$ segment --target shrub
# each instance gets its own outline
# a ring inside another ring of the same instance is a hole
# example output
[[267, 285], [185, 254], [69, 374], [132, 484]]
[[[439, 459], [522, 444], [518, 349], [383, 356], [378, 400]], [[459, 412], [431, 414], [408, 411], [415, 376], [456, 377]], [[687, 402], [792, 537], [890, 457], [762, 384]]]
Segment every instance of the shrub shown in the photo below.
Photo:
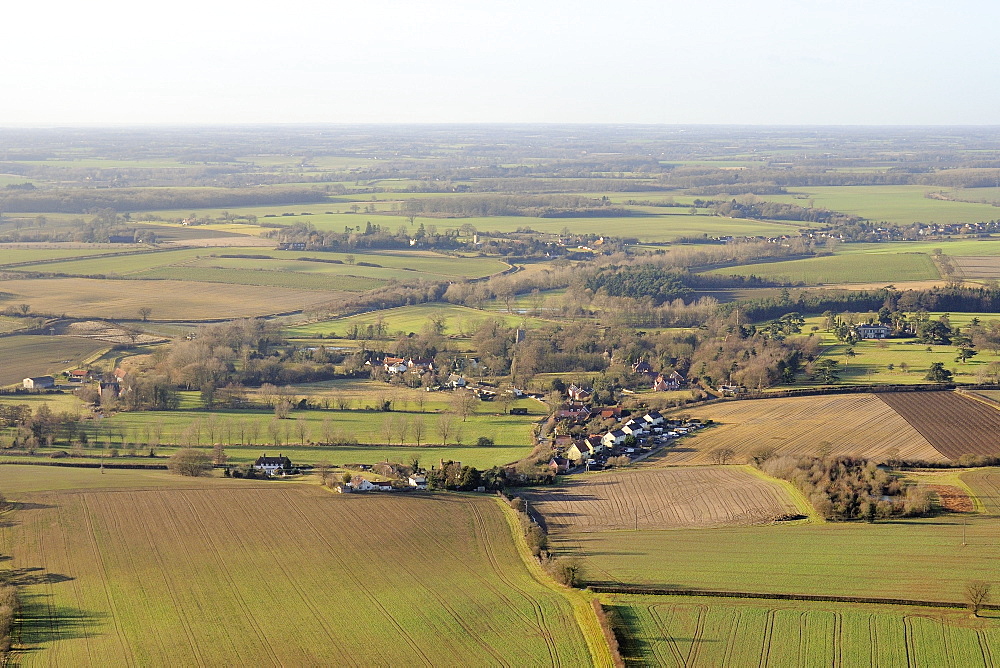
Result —
[[170, 457], [167, 465], [169, 470], [175, 474], [195, 477], [203, 475], [212, 468], [211, 456], [207, 453], [193, 448], [186, 448], [177, 451]]

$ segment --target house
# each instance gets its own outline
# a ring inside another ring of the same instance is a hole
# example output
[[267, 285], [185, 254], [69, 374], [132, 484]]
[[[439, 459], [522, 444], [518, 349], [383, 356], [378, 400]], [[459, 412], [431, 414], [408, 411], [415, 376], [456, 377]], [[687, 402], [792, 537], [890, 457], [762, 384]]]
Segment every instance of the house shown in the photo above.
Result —
[[550, 459], [549, 466], [557, 474], [563, 474], [567, 473], [570, 467], [570, 460], [563, 457], [554, 457]]
[[414, 373], [421, 374], [435, 370], [435, 364], [433, 359], [411, 359], [413, 358], [407, 360], [406, 364], [410, 371]]
[[383, 366], [386, 371], [391, 374], [397, 374], [405, 372], [408, 368], [405, 360], [401, 358], [387, 356], [383, 360]]
[[286, 457], [280, 454], [276, 457], [269, 457], [264, 454], [253, 463], [253, 468], [264, 472], [268, 475], [275, 475], [279, 470], [292, 469], [291, 461]]
[[589, 419], [591, 414], [588, 407], [580, 405], [571, 405], [558, 410], [555, 414], [556, 419], [566, 419], [583, 421]]
[[590, 400], [592, 396], [592, 391], [572, 384], [567, 390], [568, 397], [572, 400], [581, 402]]
[[666, 375], [660, 374], [654, 379], [652, 387], [653, 391], [673, 391], [679, 389], [686, 383], [686, 379], [676, 371], [672, 371], [671, 373]]
[[856, 325], [853, 329], [859, 339], [884, 339], [889, 337], [891, 331], [888, 326], [881, 324], [864, 324], [862, 325]]
[[637, 436], [644, 435], [648, 428], [648, 424], [643, 420], [631, 419], [621, 427], [621, 431], [625, 432], [628, 435]]
[[118, 367], [114, 369], [113, 374], [114, 377], [117, 382], [122, 383], [126, 377], [127, 373], [124, 369]]
[[633, 364], [632, 367], [633, 372], [639, 374], [647, 374], [653, 372], [653, 370], [649, 363], [644, 360], [639, 360]]
[[669, 391], [672, 389], [667, 382], [665, 378], [661, 375], [658, 375], [653, 381], [651, 389], [655, 392], [664, 392]]
[[622, 410], [620, 406], [604, 408], [600, 411], [600, 417], [603, 419], [620, 419]]
[[31, 377], [23, 379], [23, 387], [26, 389], [46, 389], [55, 387], [55, 379], [51, 376], [41, 376], [39, 377]]
[[427, 490], [427, 479], [425, 475], [421, 474], [414, 474], [408, 477], [408, 482], [410, 486], [418, 490]]
[[574, 442], [566, 451], [565, 455], [568, 460], [575, 462], [588, 458], [594, 453], [590, 445], [587, 441], [580, 441], [578, 442]]
[[718, 389], [722, 396], [727, 397], [731, 397], [745, 392], [745, 388], [741, 386], [737, 385], [720, 385]]
[[467, 383], [465, 379], [461, 375], [455, 374], [450, 374], [444, 384], [448, 387], [455, 388], [465, 387]]
[[602, 438], [602, 443], [605, 447], [610, 448], [622, 444], [629, 434], [622, 429], [618, 429], [607, 433]]
[[589, 445], [592, 452], [598, 452], [604, 449], [604, 445], [602, 439], [603, 437], [599, 435], [595, 435], [591, 434], [593, 435], [588, 436], [586, 440], [587, 444]]
[[573, 436], [564, 434], [554, 436], [554, 441], [553, 445], [559, 449], [564, 448], [568, 448], [573, 442]]
[[68, 377], [70, 382], [78, 383], [82, 383], [90, 376], [89, 371], [82, 369], [77, 369], [69, 372]]
[[657, 426], [661, 425], [664, 421], [663, 416], [657, 411], [652, 411], [643, 416], [643, 420], [652, 426]]
[[282, 242], [278, 244], [278, 250], [302, 251], [306, 250], [306, 242]]
[[393, 487], [391, 481], [374, 481], [371, 483], [373, 491], [386, 491], [390, 492], [393, 491]]
[[360, 476], [356, 475], [352, 479], [350, 483], [349, 483], [353, 491], [364, 492], [374, 490], [375, 486], [372, 482]]

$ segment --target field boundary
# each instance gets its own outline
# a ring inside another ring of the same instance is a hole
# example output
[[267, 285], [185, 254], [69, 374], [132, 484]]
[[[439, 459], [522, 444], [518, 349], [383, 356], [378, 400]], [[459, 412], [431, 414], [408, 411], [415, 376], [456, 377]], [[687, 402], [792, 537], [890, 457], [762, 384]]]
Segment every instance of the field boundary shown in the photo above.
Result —
[[[746, 598], [772, 600], [784, 600], [893, 605], [916, 607], [954, 608], [961, 609], [969, 606], [965, 603], [942, 601], [927, 601], [911, 599], [901, 599], [870, 597], [859, 597], [832, 595], [818, 595], [704, 590], [620, 585], [616, 586], [595, 584], [587, 586], [590, 591], [603, 594], [634, 594], [660, 596], [698, 596], [718, 598]], [[980, 607], [986, 610], [1000, 610], [1000, 604], [985, 604]]]
[[48, 466], [74, 468], [86, 468], [95, 469], [99, 468], [116, 469], [149, 470], [168, 470], [167, 464], [131, 464], [113, 463], [79, 462], [43, 461], [23, 460], [0, 460], [0, 466], [7, 465], [36, 466]]
[[768, 482], [775, 483], [787, 492], [793, 503], [804, 516], [808, 517], [808, 521], [815, 523], [824, 523], [827, 521], [816, 510], [804, 495], [789, 481], [769, 476], [752, 465], [745, 464], [740, 466], [753, 475]]
[[531, 553], [514, 511], [500, 496], [493, 500], [498, 504], [507, 522], [511, 537], [525, 566], [534, 579], [544, 586], [566, 598], [573, 610], [576, 621], [589, 649], [594, 666], [611, 667], [615, 665], [611, 649], [607, 642], [604, 631], [591, 602], [592, 598], [583, 591], [570, 589], [557, 584], [543, 569], [538, 561]]

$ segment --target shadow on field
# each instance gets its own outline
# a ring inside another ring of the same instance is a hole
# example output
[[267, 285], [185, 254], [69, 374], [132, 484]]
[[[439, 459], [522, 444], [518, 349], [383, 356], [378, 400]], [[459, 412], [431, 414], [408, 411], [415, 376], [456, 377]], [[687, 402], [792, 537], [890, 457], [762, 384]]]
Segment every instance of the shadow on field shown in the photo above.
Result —
[[4, 578], [9, 582], [17, 586], [26, 586], [44, 584], [55, 584], [73, 580], [72, 577], [56, 573], [46, 572], [44, 568], [38, 567], [27, 567], [25, 568], [14, 569], [4, 572]]
[[651, 628], [640, 621], [633, 607], [625, 605], [604, 605], [616, 637], [623, 659], [628, 663], [648, 664], [657, 654], [654, 648], [658, 644], [670, 642], [690, 644], [716, 643], [720, 641], [698, 638], [669, 636], [666, 629], [657, 626]]
[[21, 610], [17, 622], [18, 643], [26, 648], [23, 652], [29, 653], [38, 649], [33, 646], [63, 639], [87, 638], [97, 635], [97, 625], [105, 615], [65, 606], [59, 607], [52, 605], [52, 594], [34, 594], [23, 597]]
[[16, 502], [16, 510], [20, 511], [29, 510], [35, 510], [50, 509], [57, 506], [47, 504], [28, 502]]

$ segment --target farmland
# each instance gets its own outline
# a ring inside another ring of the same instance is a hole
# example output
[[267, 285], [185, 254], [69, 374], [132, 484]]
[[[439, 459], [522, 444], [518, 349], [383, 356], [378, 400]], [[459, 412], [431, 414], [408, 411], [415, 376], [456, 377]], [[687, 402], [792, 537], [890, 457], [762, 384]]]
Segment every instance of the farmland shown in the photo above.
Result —
[[950, 665], [967, 667], [996, 665], [996, 647], [1000, 646], [1000, 625], [997, 618], [970, 620], [966, 612], [946, 609], [795, 602], [772, 602], [684, 597], [617, 596], [609, 596], [610, 608], [629, 633], [622, 649], [627, 664], [670, 666], [805, 666], [836, 665], [863, 666]]
[[930, 518], [869, 524], [853, 522], [799, 523], [709, 529], [641, 530], [628, 532], [552, 532], [549, 542], [558, 550], [582, 559], [584, 581], [731, 591], [878, 597], [961, 602], [965, 584], [971, 579], [994, 580], [996, 559], [1000, 556], [1000, 522], [992, 515], [945, 514]]
[[[18, 500], [17, 522], [2, 529], [2, 551], [13, 556], [6, 567], [32, 576], [23, 589], [27, 614], [21, 628], [20, 664], [205, 664], [250, 665], [355, 663], [485, 665], [583, 665], [591, 659], [567, 598], [532, 579], [510, 537], [507, 519], [494, 500], [463, 497], [337, 496], [308, 485], [219, 480], [167, 480], [166, 473], [113, 476], [109, 488], [69, 489], [58, 471], [1, 467], [0, 485]], [[18, 487], [48, 487], [51, 491], [17, 492]]]
[[833, 454], [849, 454], [883, 460], [894, 448], [903, 459], [944, 460], [943, 456], [923, 436], [881, 399], [883, 395], [851, 394], [723, 402], [683, 411], [703, 419], [712, 419], [720, 424], [680, 443], [678, 447], [668, 449], [660, 460], [667, 464], [705, 464], [711, 461], [713, 450], [725, 447], [735, 451], [735, 461], [743, 461], [757, 448], [773, 448], [780, 454], [817, 456], [823, 447]]
[[905, 419], [944, 456], [954, 460], [966, 454], [995, 456], [1000, 453], [1000, 443], [997, 438], [1000, 428], [1000, 411], [986, 404], [953, 392], [932, 392], [928, 393], [889, 393], [881, 395], [887, 403]]
[[809, 285], [830, 284], [867, 283], [878, 282], [885, 284], [900, 282], [939, 279], [940, 275], [929, 256], [921, 253], [884, 253], [875, 255], [843, 254], [777, 262], [772, 262], [711, 270], [710, 274], [756, 276], [762, 278]]
[[961, 478], [971, 489], [986, 512], [995, 516], [1000, 516], [1000, 469], [994, 468], [980, 469], [964, 473]]
[[558, 487], [538, 489], [525, 497], [545, 519], [550, 531], [610, 531], [628, 529], [668, 529], [686, 527], [711, 527], [762, 524], [798, 514], [805, 501], [796, 504], [785, 487], [755, 475], [743, 467], [680, 467], [665, 469], [645, 469], [574, 477]]
[[109, 345], [103, 342], [77, 337], [30, 335], [0, 336], [0, 358], [4, 362], [0, 367], [0, 386], [18, 384], [26, 377], [45, 375], [50, 375], [79, 366], [81, 362], [108, 349]]
[[141, 307], [152, 307], [154, 319], [183, 321], [253, 317], [317, 307], [337, 299], [339, 293], [268, 287], [258, 287], [249, 293], [245, 287], [237, 285], [168, 280], [157, 281], [105, 280], [82, 278], [51, 278], [47, 279], [17, 279], [4, 282], [4, 291], [11, 294], [0, 306], [29, 303], [34, 313], [70, 316], [80, 318], [137, 319]]

